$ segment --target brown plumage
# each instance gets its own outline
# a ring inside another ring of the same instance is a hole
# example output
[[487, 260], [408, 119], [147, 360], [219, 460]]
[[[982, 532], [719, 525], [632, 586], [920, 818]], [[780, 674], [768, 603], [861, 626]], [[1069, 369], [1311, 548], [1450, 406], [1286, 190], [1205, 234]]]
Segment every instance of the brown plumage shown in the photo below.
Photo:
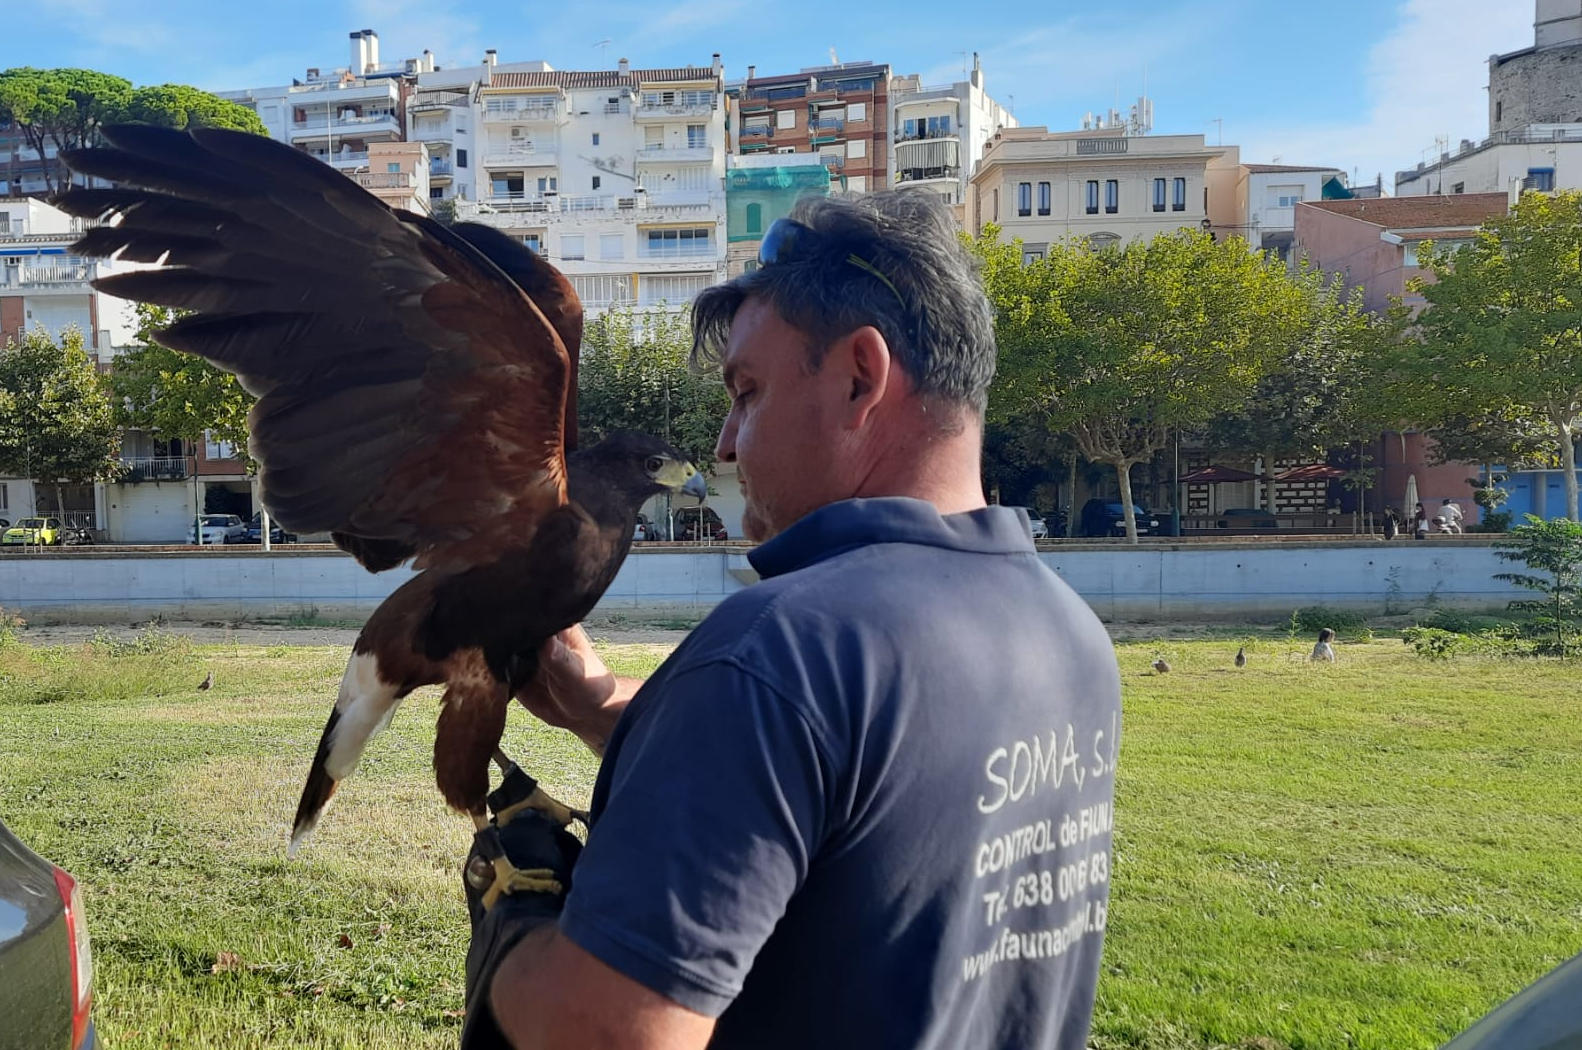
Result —
[[1159, 674], [1168, 673], [1171, 669], [1171, 665], [1161, 657], [1155, 660], [1152, 664], [1153, 669]]
[[214, 673], [211, 669], [197, 687], [199, 691], [211, 689], [214, 683]]
[[107, 147], [68, 153], [71, 168], [117, 185], [70, 191], [56, 203], [86, 219], [119, 214], [120, 223], [91, 229], [72, 251], [162, 265], [96, 281], [109, 294], [189, 311], [156, 338], [233, 373], [258, 400], [248, 417], [263, 503], [286, 530], [327, 533], [371, 572], [410, 562], [419, 572], [376, 609], [356, 643], [307, 780], [293, 830], [293, 851], [313, 828], [324, 805], [407, 694], [422, 685], [446, 684], [434, 751], [436, 781], [449, 804], [476, 816], [485, 812], [489, 761], [499, 742], [509, 698], [532, 679], [541, 642], [586, 616], [620, 568], [642, 503], [664, 489], [707, 492], [692, 466], [657, 437], [619, 432], [592, 449], [575, 452], [575, 373], [583, 311], [568, 280], [540, 257], [494, 229], [464, 224], [449, 229], [417, 214], [393, 211], [334, 169], [291, 147], [245, 133], [124, 126], [104, 129]]
[[1247, 660], [1244, 645], [1238, 648], [1238, 650], [1234, 658], [1234, 664], [1237, 668], [1241, 668], [1245, 667]]

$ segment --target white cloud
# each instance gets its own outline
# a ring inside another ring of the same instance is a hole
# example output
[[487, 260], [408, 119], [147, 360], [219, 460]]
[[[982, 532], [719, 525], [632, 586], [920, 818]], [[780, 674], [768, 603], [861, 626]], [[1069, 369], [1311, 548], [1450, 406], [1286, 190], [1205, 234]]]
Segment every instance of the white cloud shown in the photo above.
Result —
[[[1236, 125], [1226, 121], [1225, 141], [1241, 143], [1243, 162], [1268, 163], [1278, 156], [1283, 163], [1335, 164], [1368, 184], [1381, 172], [1388, 192], [1393, 192], [1394, 172], [1433, 157], [1436, 136], [1447, 137], [1452, 152], [1462, 138], [1479, 140], [1488, 134], [1487, 63], [1488, 56], [1532, 45], [1532, 4], [1524, 0], [1405, 0], [1396, 27], [1378, 39], [1369, 52], [1363, 97], [1371, 101], [1351, 120], [1343, 116], [1319, 123]], [[1324, 92], [1323, 83], [1302, 85], [1301, 91]]]

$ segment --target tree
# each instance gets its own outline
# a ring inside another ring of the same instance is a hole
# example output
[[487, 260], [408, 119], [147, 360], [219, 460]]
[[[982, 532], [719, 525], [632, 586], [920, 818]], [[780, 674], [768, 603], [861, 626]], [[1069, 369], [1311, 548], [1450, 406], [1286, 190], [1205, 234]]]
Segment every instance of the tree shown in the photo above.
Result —
[[242, 388], [235, 376], [200, 358], [155, 344], [152, 333], [176, 321], [178, 313], [168, 308], [141, 303], [137, 308], [139, 346], [117, 356], [109, 380], [120, 425], [150, 431], [158, 438], [200, 441], [207, 432], [215, 441], [231, 443], [245, 462], [248, 444], [247, 414], [256, 399]]
[[1502, 559], [1521, 562], [1536, 573], [1498, 573], [1493, 578], [1544, 594], [1542, 599], [1520, 600], [1509, 603], [1511, 609], [1537, 613], [1534, 628], [1539, 631], [1554, 631], [1554, 640], [1543, 644], [1540, 650], [1554, 650], [1562, 660], [1567, 656], [1568, 646], [1579, 636], [1578, 620], [1582, 618], [1582, 524], [1572, 520], [1545, 521], [1533, 515], [1526, 515], [1526, 523], [1515, 527], [1510, 538], [1496, 544], [1496, 555]]
[[15, 126], [44, 165], [45, 188], [52, 193], [68, 185], [70, 177], [61, 158], [47, 156], [50, 148], [62, 151], [95, 144], [101, 127], [119, 122], [143, 123], [178, 128], [193, 126], [219, 127], [267, 134], [267, 130], [255, 113], [243, 106], [192, 87], [169, 84], [135, 89], [129, 81], [109, 74], [83, 69], [36, 69], [24, 67], [0, 71], [0, 127]]
[[125, 121], [181, 129], [192, 127], [220, 128], [267, 135], [269, 131], [254, 111], [244, 106], [190, 86], [167, 84], [137, 88], [133, 93], [124, 116]]
[[46, 151], [51, 146], [60, 151], [84, 147], [96, 141], [99, 127], [121, 120], [132, 97], [132, 83], [120, 77], [83, 69], [57, 69], [43, 70], [24, 67], [0, 71], [0, 124], [17, 126], [44, 166], [46, 189], [52, 193], [66, 185], [69, 178], [61, 158], [49, 158]]
[[64, 512], [62, 483], [78, 484], [117, 478], [122, 470], [119, 457], [121, 434], [115, 422], [106, 384], [84, 349], [80, 331], [68, 329], [58, 343], [40, 328], [0, 347], [0, 472], [54, 483], [57, 515]]
[[1550, 459], [1564, 474], [1568, 518], [1579, 520], [1576, 445], [1582, 423], [1582, 206], [1582, 192], [1568, 191], [1551, 196], [1533, 192], [1523, 194], [1510, 215], [1489, 220], [1471, 243], [1460, 248], [1426, 244], [1418, 249], [1419, 264], [1434, 281], [1418, 280], [1411, 285], [1428, 303], [1416, 320], [1416, 338], [1404, 342], [1395, 362], [1400, 397], [1413, 403], [1424, 424], [1441, 424], [1460, 415], [1475, 420], [1493, 418], [1518, 431], [1540, 425], [1550, 438]]
[[704, 469], [713, 465], [715, 444], [730, 404], [719, 377], [695, 372], [687, 366], [692, 340], [688, 314], [636, 312], [629, 307], [619, 307], [588, 323], [581, 349], [578, 379], [578, 414], [581, 443], [587, 445], [616, 429], [632, 429], [660, 435]]
[[992, 418], [1041, 418], [1051, 429], [1071, 434], [1085, 458], [1116, 468], [1129, 540], [1137, 542], [1130, 470], [1167, 446], [1176, 430], [1194, 431], [1251, 394], [1265, 374], [1286, 357], [1301, 332], [1304, 311], [1301, 293], [1279, 263], [1249, 252], [1239, 241], [1218, 242], [1203, 233], [1185, 230], [1148, 241], [1094, 250], [1084, 242], [1053, 244], [1044, 258], [1023, 263], [1020, 245], [999, 243], [998, 230], [990, 225], [973, 245], [983, 261], [985, 284], [995, 307], [999, 368], [991, 400]]

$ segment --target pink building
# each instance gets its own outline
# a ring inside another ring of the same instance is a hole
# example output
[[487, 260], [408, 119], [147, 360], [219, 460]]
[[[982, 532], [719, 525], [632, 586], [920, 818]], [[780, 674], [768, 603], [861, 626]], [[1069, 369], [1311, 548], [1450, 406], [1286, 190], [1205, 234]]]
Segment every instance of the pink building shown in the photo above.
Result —
[[[1395, 297], [1417, 309], [1424, 304], [1423, 296], [1407, 291], [1407, 282], [1419, 275], [1417, 247], [1429, 239], [1441, 245], [1465, 243], [1486, 220], [1507, 213], [1510, 198], [1503, 192], [1362, 199], [1307, 201], [1295, 205], [1295, 251], [1321, 270], [1333, 274], [1349, 288], [1361, 287], [1369, 310], [1384, 311]], [[1418, 432], [1383, 434], [1372, 452], [1380, 473], [1369, 503], [1376, 513], [1393, 506], [1409, 519], [1414, 511], [1408, 496], [1413, 489], [1431, 519], [1444, 498], [1455, 499], [1470, 524], [1479, 516], [1466, 480], [1479, 475], [1477, 466], [1459, 463], [1430, 465], [1432, 441]]]

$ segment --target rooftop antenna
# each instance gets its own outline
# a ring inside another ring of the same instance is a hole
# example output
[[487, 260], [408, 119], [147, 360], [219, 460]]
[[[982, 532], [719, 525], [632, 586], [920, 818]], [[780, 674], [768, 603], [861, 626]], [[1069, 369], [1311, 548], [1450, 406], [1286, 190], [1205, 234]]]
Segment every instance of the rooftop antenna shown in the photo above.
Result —
[[1007, 101], [1008, 105], [1007, 107], [1012, 117], [1015, 118], [1015, 109], [1014, 94], [1007, 94]]
[[601, 52], [601, 69], [606, 63], [606, 59], [607, 47], [613, 40], [606, 38], [592, 44], [591, 46], [600, 48]]
[[967, 79], [968, 75], [967, 56], [969, 52], [965, 50], [954, 52], [961, 56], [962, 62], [962, 75], [963, 81]]
[[1212, 124], [1216, 126], [1216, 146], [1222, 145], [1223, 119], [1216, 117], [1204, 122], [1205, 126]]

